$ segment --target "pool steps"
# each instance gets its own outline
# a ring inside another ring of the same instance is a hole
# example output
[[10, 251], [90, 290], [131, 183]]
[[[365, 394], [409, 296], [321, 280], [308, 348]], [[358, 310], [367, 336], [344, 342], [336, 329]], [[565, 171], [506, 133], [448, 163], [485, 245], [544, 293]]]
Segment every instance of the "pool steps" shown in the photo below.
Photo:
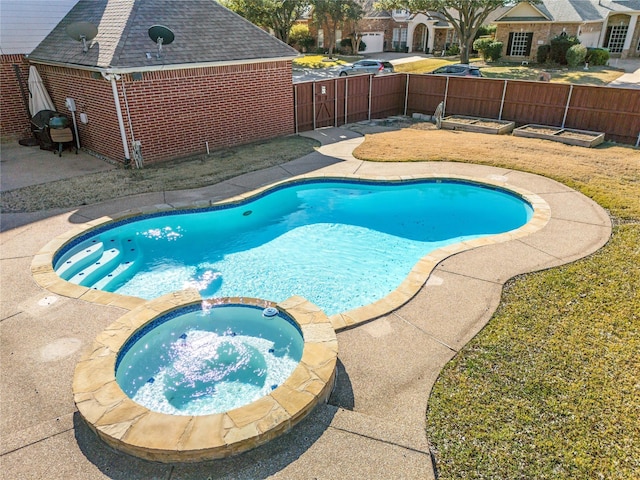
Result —
[[[91, 239], [81, 243], [69, 251], [59, 262], [56, 271], [60, 277], [73, 283], [101, 290], [106, 290], [129, 279], [135, 272], [139, 257], [139, 250], [135, 242], [131, 239], [127, 239], [123, 242], [117, 238], [107, 238], [102, 241]], [[126, 242], [126, 249], [122, 244]]]

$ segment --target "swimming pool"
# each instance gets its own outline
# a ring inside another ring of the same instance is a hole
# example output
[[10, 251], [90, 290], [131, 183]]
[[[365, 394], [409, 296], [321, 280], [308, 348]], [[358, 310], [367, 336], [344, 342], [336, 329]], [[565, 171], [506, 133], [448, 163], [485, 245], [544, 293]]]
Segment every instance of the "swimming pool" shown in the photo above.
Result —
[[95, 289], [148, 299], [173, 291], [191, 287], [200, 291], [203, 297], [243, 296], [281, 300], [297, 294], [305, 297], [331, 315], [373, 303], [396, 289], [418, 261], [430, 252], [455, 243], [516, 230], [532, 218], [533, 208], [522, 196], [502, 188], [456, 179], [416, 179], [405, 181], [364, 181], [340, 179], [325, 179], [285, 183], [240, 201], [198, 209], [173, 210], [138, 216], [109, 223], [84, 233], [61, 248], [54, 257], [54, 268], [58, 275], [69, 282]]

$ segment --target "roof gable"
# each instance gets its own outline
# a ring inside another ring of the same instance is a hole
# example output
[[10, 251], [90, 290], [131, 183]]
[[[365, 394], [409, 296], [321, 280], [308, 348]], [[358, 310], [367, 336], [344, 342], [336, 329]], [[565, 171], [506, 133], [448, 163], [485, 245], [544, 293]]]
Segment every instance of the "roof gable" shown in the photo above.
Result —
[[640, 0], [542, 0], [533, 6], [526, 2], [520, 3], [510, 8], [502, 15], [497, 18], [496, 22], [515, 22], [519, 21], [540, 22], [550, 21], [555, 22], [585, 22], [602, 21], [613, 13], [640, 12]]
[[[29, 58], [35, 61], [50, 62], [88, 67], [109, 68], [136, 68], [141, 70], [171, 65], [224, 63], [296, 57], [297, 51], [213, 0], [81, 0], [33, 51]], [[69, 37], [65, 30], [68, 25], [78, 21], [89, 21], [98, 27], [98, 35], [89, 42], [89, 52], [83, 52], [81, 43]], [[175, 36], [174, 43], [162, 46], [162, 55], [158, 58], [158, 48], [148, 35], [148, 29], [155, 25], [163, 25], [171, 29]]]
[[547, 21], [552, 20], [548, 12], [545, 12], [543, 7], [541, 10], [540, 5], [535, 6], [525, 2], [521, 2], [510, 8], [499, 17], [496, 21], [508, 22], [509, 21]]

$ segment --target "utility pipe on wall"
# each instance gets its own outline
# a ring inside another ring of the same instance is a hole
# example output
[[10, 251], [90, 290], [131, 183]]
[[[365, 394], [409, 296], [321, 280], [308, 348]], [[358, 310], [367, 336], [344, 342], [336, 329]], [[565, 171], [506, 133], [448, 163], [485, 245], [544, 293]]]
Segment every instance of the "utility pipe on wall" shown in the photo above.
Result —
[[128, 146], [126, 132], [122, 112], [120, 105], [116, 81], [120, 77], [115, 74], [108, 74], [104, 72], [101, 72], [102, 75], [106, 80], [111, 82], [112, 89], [116, 111], [122, 142], [125, 158], [125, 166], [129, 166], [131, 162], [130, 154]]

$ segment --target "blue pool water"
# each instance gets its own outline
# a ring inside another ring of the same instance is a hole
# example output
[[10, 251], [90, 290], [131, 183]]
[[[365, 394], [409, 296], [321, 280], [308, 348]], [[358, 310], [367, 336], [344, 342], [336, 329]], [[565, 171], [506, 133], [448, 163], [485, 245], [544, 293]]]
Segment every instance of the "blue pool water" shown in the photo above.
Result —
[[302, 334], [294, 322], [281, 312], [275, 316], [264, 316], [262, 308], [251, 305], [229, 304], [217, 304], [204, 309], [199, 305], [193, 305], [156, 319], [146, 326], [123, 346], [117, 359], [116, 380], [125, 393], [135, 401], [153, 411], [176, 415], [204, 415], [224, 412], [250, 403], [270, 393], [289, 377], [300, 361], [304, 345]]
[[312, 181], [280, 187], [243, 204], [196, 211], [189, 210], [149, 215], [115, 223], [90, 232], [66, 246], [56, 257], [55, 269], [61, 277], [71, 282], [97, 289], [150, 299], [172, 291], [194, 286], [206, 297], [243, 296], [282, 301], [293, 295], [301, 295], [319, 306], [330, 315], [372, 303], [396, 289], [420, 258], [438, 248], [465, 240], [514, 230], [528, 222], [533, 212], [531, 206], [518, 196], [503, 190], [457, 181], [428, 180], [396, 183], [341, 181]]

